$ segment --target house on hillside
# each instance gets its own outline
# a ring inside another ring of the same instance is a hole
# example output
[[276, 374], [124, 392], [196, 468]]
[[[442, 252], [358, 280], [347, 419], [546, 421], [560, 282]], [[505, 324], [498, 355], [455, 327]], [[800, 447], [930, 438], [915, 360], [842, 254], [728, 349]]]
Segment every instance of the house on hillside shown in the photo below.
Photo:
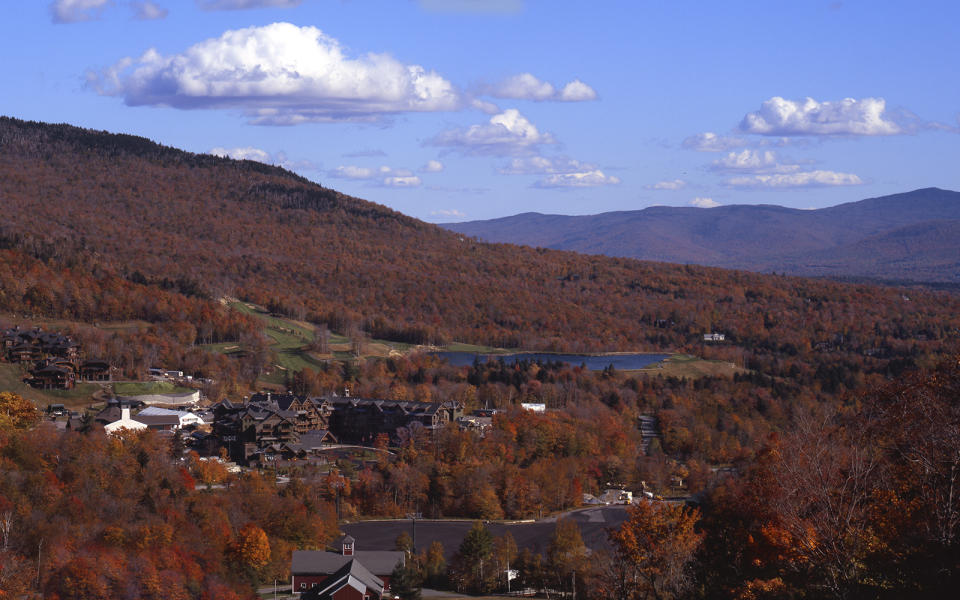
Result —
[[725, 334], [719, 333], [712, 333], [704, 334], [703, 341], [708, 342], [721, 342], [725, 340]]
[[80, 365], [79, 372], [81, 380], [92, 381], [111, 381], [111, 372], [109, 363], [102, 360], [85, 360]]
[[31, 378], [27, 381], [32, 387], [42, 389], [73, 389], [75, 382], [75, 375], [72, 365], [68, 365], [50, 363], [31, 371]]
[[[340, 540], [340, 552], [324, 551], [294, 551], [291, 560], [291, 584], [293, 593], [304, 594], [303, 598], [332, 598], [336, 600], [378, 600], [389, 591], [391, 574], [396, 566], [405, 564], [405, 553], [401, 551], [361, 551], [355, 549], [356, 540], [348, 535]], [[304, 593], [312, 590], [313, 595], [308, 596]]]

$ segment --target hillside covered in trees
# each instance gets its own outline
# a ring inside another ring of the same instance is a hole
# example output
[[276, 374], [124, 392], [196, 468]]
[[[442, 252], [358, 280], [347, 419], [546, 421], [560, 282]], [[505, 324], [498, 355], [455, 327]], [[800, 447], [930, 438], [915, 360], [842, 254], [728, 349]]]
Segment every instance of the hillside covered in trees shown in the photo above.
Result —
[[[191, 320], [199, 341], [219, 334], [184, 316], [174, 297], [207, 302], [231, 295], [341, 331], [360, 329], [375, 337], [414, 343], [440, 343], [452, 340], [540, 350], [656, 350], [694, 347], [704, 332], [724, 332], [730, 342], [720, 354], [749, 366], [750, 361], [827, 352], [854, 357], [882, 370], [889, 360], [933, 354], [960, 331], [957, 297], [929, 292], [761, 275], [693, 266], [679, 266], [477, 242], [362, 200], [348, 197], [271, 166], [168, 149], [141, 138], [3, 118], [0, 122], [0, 162], [4, 215], [0, 228], [4, 281], [1, 311], [79, 319]], [[124, 289], [127, 297], [98, 298], [91, 292], [109, 281], [110, 290]]]

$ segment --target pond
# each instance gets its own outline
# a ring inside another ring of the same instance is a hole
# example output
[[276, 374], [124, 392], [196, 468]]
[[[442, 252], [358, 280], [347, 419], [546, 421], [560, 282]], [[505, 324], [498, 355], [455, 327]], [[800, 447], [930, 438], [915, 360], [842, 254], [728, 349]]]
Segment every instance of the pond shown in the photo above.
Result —
[[587, 369], [594, 371], [602, 370], [611, 365], [618, 370], [632, 370], [641, 369], [669, 358], [670, 354], [653, 354], [639, 353], [617, 354], [565, 354], [543, 353], [489, 354], [481, 354], [470, 352], [437, 352], [433, 355], [448, 360], [452, 366], [468, 366], [478, 359], [482, 362], [501, 359], [510, 364], [520, 360], [547, 362], [560, 362], [575, 366], [586, 365]]

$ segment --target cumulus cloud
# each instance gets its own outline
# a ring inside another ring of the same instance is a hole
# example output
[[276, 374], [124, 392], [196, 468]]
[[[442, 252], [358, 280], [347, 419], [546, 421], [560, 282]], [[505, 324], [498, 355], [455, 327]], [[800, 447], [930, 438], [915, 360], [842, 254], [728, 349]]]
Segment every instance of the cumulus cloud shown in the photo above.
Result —
[[410, 171], [405, 169], [396, 169], [386, 166], [375, 168], [348, 165], [338, 167], [328, 172], [328, 177], [340, 179], [368, 181], [376, 185], [387, 187], [417, 187], [421, 185], [422, 181]]
[[541, 101], [551, 100], [572, 102], [594, 100], [597, 96], [596, 92], [589, 86], [578, 79], [569, 82], [559, 90], [551, 83], [543, 81], [529, 73], [522, 73], [508, 78], [492, 86], [488, 86], [483, 89], [484, 93], [498, 98]]
[[724, 172], [775, 173], [789, 173], [799, 171], [802, 166], [797, 163], [780, 161], [775, 152], [745, 149], [739, 152], [731, 152], [722, 158], [712, 162], [710, 166], [711, 170]]
[[597, 96], [596, 91], [588, 85], [577, 79], [575, 79], [564, 86], [560, 92], [558, 99], [562, 101], [572, 102], [596, 100]]
[[471, 102], [471, 106], [482, 112], [486, 114], [493, 115], [501, 112], [500, 107], [495, 104], [491, 102], [486, 101], [477, 99], [473, 99]]
[[467, 217], [465, 213], [457, 209], [441, 209], [430, 212], [430, 216], [435, 216], [447, 218], [462, 218]]
[[113, 0], [54, 0], [50, 6], [52, 17], [54, 23], [73, 23], [93, 20], [99, 18], [100, 14]]
[[579, 172], [595, 170], [597, 166], [565, 157], [553, 157], [534, 156], [513, 159], [506, 165], [498, 170], [502, 174], [520, 175], [533, 174], [553, 174]]
[[418, 0], [422, 9], [433, 12], [454, 13], [515, 13], [521, 11], [524, 5], [523, 0]]
[[216, 156], [232, 158], [238, 160], [253, 160], [272, 164], [273, 160], [271, 154], [261, 149], [247, 146], [229, 149], [222, 147], [216, 147], [210, 150], [210, 153]]
[[838, 186], [859, 185], [864, 183], [860, 177], [854, 174], [819, 170], [781, 174], [763, 174], [748, 176], [735, 177], [725, 180], [724, 184], [731, 187], [748, 188], [786, 188]]
[[539, 146], [546, 144], [554, 144], [555, 140], [551, 134], [539, 131], [537, 127], [515, 109], [508, 109], [490, 118], [489, 123], [473, 125], [466, 129], [459, 128], [444, 131], [426, 142], [429, 145], [452, 148], [469, 155], [497, 155], [501, 156], [533, 154]]
[[760, 110], [747, 114], [740, 123], [740, 130], [752, 134], [782, 136], [816, 135], [820, 136], [841, 135], [873, 136], [878, 135], [895, 135], [904, 132], [900, 126], [885, 116], [885, 100], [881, 98], [866, 98], [859, 100], [848, 98], [834, 102], [818, 102], [809, 97], [801, 101], [794, 101], [774, 96], [762, 104]]
[[169, 12], [167, 9], [161, 7], [149, 0], [134, 2], [131, 5], [134, 11], [135, 18], [139, 20], [155, 20], [165, 18]]
[[552, 84], [542, 81], [530, 73], [524, 73], [507, 78], [489, 90], [490, 95], [500, 98], [535, 100], [546, 100], [551, 98], [556, 94], [556, 90]]
[[696, 197], [689, 202], [690, 205], [701, 208], [711, 208], [721, 206], [720, 202], [715, 201], [711, 198], [707, 197]]
[[687, 185], [685, 181], [680, 179], [676, 179], [672, 180], [667, 180], [658, 182], [654, 184], [645, 186], [645, 189], [654, 190], [676, 190], [683, 189]]
[[239, 160], [252, 160], [268, 164], [279, 166], [289, 170], [303, 170], [316, 171], [320, 167], [315, 163], [305, 160], [290, 160], [285, 152], [270, 153], [259, 148], [248, 146], [244, 147], [229, 148], [219, 147], [212, 148], [209, 153], [217, 156]]
[[407, 175], [405, 176], [390, 176], [383, 179], [382, 184], [387, 187], [418, 187], [422, 183], [419, 177], [412, 175]]
[[596, 170], [568, 173], [561, 173], [549, 175], [545, 178], [535, 182], [534, 187], [543, 188], [577, 188], [619, 184], [621, 180], [614, 176], [608, 176], [598, 169]]
[[315, 27], [300, 27], [287, 23], [276, 23], [266, 26], [227, 31], [218, 38], [207, 39], [178, 54], [164, 56], [152, 48], [138, 58], [125, 58], [100, 73], [88, 73], [88, 82], [101, 94], [119, 96], [130, 106], [153, 105], [189, 109], [239, 109], [255, 124], [277, 125], [345, 120], [374, 121], [386, 115], [406, 112], [455, 110], [460, 104], [460, 96], [449, 81], [419, 65], [406, 65], [385, 54], [368, 54], [355, 58], [348, 57], [338, 42]]
[[686, 149], [702, 152], [721, 152], [745, 146], [749, 143], [745, 139], [736, 137], [724, 136], [711, 132], [705, 132], [686, 138], [682, 143], [682, 147]]
[[443, 163], [439, 161], [435, 160], [430, 160], [420, 168], [420, 172], [427, 173], [433, 173], [442, 172], [445, 167]]
[[196, 4], [203, 10], [211, 11], [222, 10], [239, 10], [259, 8], [290, 7], [295, 7], [302, 3], [302, 0], [196, 0]]
[[564, 157], [554, 157], [532, 156], [523, 158], [515, 158], [499, 170], [500, 174], [519, 175], [539, 174], [548, 176], [535, 182], [532, 186], [540, 188], [588, 187], [619, 184], [619, 178], [607, 175], [595, 165]]

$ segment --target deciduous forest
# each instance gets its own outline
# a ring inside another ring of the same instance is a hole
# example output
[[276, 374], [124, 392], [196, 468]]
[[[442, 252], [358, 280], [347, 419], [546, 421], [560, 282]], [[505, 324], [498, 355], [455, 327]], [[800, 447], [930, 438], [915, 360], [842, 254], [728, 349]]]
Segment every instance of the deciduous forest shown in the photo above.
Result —
[[[957, 528], [960, 518], [958, 433], [960, 297], [946, 292], [665, 264], [477, 242], [262, 164], [187, 153], [134, 137], [2, 118], [0, 122], [0, 320], [4, 326], [44, 319], [65, 319], [88, 355], [104, 358], [133, 380], [159, 365], [213, 381], [205, 390], [212, 400], [240, 400], [274, 361], [261, 321], [221, 301], [233, 297], [336, 331], [412, 344], [462, 342], [528, 350], [684, 352], [734, 365], [733, 374], [677, 377], [524, 361], [512, 364], [494, 360], [456, 368], [425, 352], [366, 361], [332, 361], [288, 375], [289, 389], [305, 396], [343, 392], [379, 398], [461, 402], [467, 409], [499, 408], [485, 436], [452, 425], [434, 432], [407, 430], [392, 457], [326, 472], [294, 468], [286, 485], [258, 473], [235, 475], [151, 434], [108, 439], [100, 430], [56, 432], [27, 402], [9, 393], [0, 398], [0, 598], [38, 591], [51, 598], [246, 598], [261, 583], [286, 578], [293, 549], [323, 547], [337, 535], [336, 504], [345, 517], [398, 516], [417, 510], [430, 517], [529, 518], [567, 510], [609, 486], [683, 493], [697, 506], [685, 509], [650, 503], [634, 509], [605, 552], [580, 552], [574, 532], [558, 529], [555, 553], [541, 557], [513, 549], [523, 579], [561, 591], [571, 571], [590, 583], [577, 592], [590, 597], [863, 598], [949, 595], [958, 577]], [[415, 561], [421, 578], [472, 591], [489, 591], [499, 584], [479, 579], [463, 557], [442, 573], [435, 552]], [[483, 540], [478, 531], [471, 553], [510, 553], [508, 540]], [[645, 444], [638, 427], [641, 414], [656, 417], [661, 436]], [[246, 351], [234, 358], [203, 345], [236, 342]], [[523, 412], [520, 402], [544, 403], [547, 413]], [[725, 334], [724, 343], [703, 343], [711, 331]], [[107, 329], [104, 322], [133, 322], [136, 327]]]

